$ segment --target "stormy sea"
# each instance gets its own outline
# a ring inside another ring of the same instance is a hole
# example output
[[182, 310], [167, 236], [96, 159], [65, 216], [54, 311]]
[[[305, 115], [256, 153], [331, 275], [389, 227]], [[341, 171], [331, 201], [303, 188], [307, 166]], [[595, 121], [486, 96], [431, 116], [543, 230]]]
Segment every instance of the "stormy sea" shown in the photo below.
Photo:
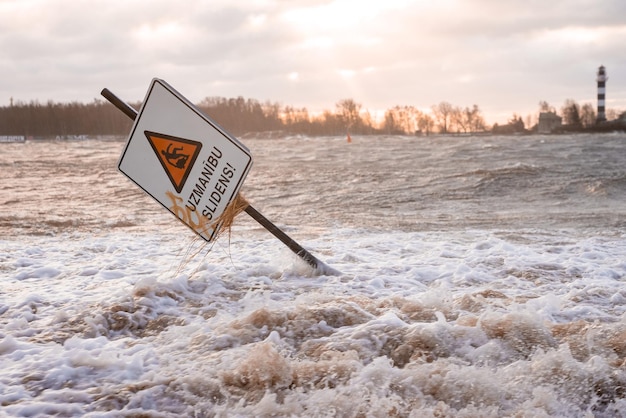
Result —
[[239, 139], [251, 150], [254, 164], [240, 192], [257, 210], [339, 274], [316, 272], [244, 212], [237, 216], [231, 231], [209, 245], [116, 170], [124, 138], [0, 143], [0, 416], [28, 417], [625, 417], [626, 412], [626, 133], [539, 136], [366, 136], [313, 138], [245, 136]]

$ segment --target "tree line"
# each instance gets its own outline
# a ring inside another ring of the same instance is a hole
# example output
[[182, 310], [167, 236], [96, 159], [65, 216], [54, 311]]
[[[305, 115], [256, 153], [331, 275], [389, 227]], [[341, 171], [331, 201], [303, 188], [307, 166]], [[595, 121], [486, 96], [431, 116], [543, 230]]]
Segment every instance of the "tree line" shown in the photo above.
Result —
[[7, 107], [0, 107], [0, 135], [22, 135], [27, 137], [44, 138], [60, 136], [93, 135], [124, 135], [128, 133], [132, 125], [132, 121], [125, 115], [111, 104], [100, 100], [94, 100], [94, 102], [85, 104], [76, 102], [66, 103], [57, 103], [50, 101], [44, 104], [34, 101], [27, 103], [18, 102]]
[[[231, 133], [238, 135], [253, 132], [280, 131], [285, 133], [315, 136], [357, 134], [382, 134], [405, 135], [440, 133], [445, 134], [463, 134], [488, 132], [499, 133], [517, 133], [531, 131], [536, 123], [530, 114], [525, 121], [515, 113], [507, 124], [488, 126], [479, 106], [463, 107], [444, 102], [432, 106], [428, 111], [419, 109], [414, 106], [395, 106], [386, 110], [381, 120], [376, 120], [363, 106], [352, 99], [344, 99], [337, 102], [334, 110], [325, 110], [318, 114], [312, 114], [304, 107], [282, 106], [278, 103], [242, 98], [207, 97], [196, 106]], [[90, 103], [56, 103], [52, 101], [43, 104], [36, 101], [28, 103], [19, 102], [0, 108], [0, 135], [22, 135], [36, 138], [104, 135], [121, 136], [127, 135], [133, 122], [119, 110], [107, 101], [96, 99]], [[582, 129], [593, 126], [596, 122], [595, 110], [591, 104], [580, 105], [571, 99], [567, 99], [561, 110], [564, 125]], [[539, 105], [539, 112], [556, 112], [555, 108], [543, 100]], [[609, 109], [607, 113], [609, 119], [617, 117], [617, 112]], [[133, 103], [133, 107], [138, 110], [141, 103]]]

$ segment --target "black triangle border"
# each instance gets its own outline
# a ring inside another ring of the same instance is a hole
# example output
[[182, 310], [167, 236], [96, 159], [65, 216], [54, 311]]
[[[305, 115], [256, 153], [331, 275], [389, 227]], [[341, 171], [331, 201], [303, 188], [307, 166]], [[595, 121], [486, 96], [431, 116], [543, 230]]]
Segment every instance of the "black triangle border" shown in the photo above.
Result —
[[[146, 130], [145, 129], [144, 133], [151, 147], [155, 153], [158, 160], [169, 178], [177, 193], [181, 193], [182, 190], [193, 167], [202, 147], [202, 142], [191, 140]], [[159, 151], [150, 139], [150, 135], [159, 137], [176, 142], [180, 142], [192, 145], [196, 145], [197, 147], [190, 159], [188, 168], [183, 176], [180, 186], [177, 186], [176, 183], [164, 162], [159, 155]]]

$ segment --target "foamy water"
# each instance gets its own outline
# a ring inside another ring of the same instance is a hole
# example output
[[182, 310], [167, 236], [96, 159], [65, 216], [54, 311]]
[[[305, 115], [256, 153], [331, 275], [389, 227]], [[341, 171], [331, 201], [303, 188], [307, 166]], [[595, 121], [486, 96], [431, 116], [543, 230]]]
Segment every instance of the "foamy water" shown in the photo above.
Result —
[[245, 214], [239, 216], [233, 231], [210, 248], [115, 170], [122, 141], [45, 142], [1, 145], [0, 165], [3, 175], [0, 200], [0, 416], [151, 416], [504, 417], [626, 417], [626, 134], [595, 136], [459, 138], [356, 137], [350, 145], [342, 138], [241, 139], [251, 150], [255, 163], [242, 191], [256, 208], [341, 275], [318, 275]]

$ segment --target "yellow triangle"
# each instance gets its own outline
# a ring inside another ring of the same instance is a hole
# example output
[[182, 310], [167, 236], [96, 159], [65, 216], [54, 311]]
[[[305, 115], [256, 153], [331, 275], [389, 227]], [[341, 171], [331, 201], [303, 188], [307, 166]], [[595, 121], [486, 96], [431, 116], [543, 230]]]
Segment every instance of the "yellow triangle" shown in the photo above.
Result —
[[181, 192], [198, 155], [202, 146], [200, 142], [144, 130], [144, 132], [150, 144], [177, 193]]

